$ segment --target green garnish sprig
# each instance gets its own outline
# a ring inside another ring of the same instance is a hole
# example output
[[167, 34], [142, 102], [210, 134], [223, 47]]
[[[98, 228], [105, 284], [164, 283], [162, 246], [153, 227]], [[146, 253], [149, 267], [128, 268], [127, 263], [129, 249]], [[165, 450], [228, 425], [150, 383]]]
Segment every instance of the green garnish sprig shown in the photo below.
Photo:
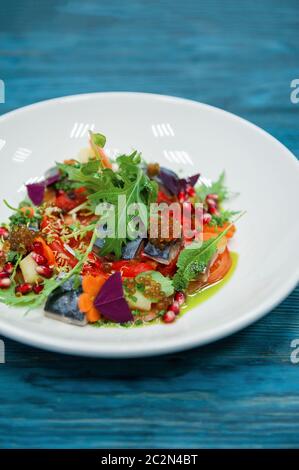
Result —
[[196, 280], [200, 274], [204, 273], [213, 257], [216, 254], [218, 242], [223, 238], [232, 226], [244, 213], [242, 213], [224, 230], [215, 237], [205, 241], [201, 244], [194, 242], [181, 251], [177, 263], [178, 269], [173, 279], [173, 284], [176, 291], [185, 291], [190, 282]]

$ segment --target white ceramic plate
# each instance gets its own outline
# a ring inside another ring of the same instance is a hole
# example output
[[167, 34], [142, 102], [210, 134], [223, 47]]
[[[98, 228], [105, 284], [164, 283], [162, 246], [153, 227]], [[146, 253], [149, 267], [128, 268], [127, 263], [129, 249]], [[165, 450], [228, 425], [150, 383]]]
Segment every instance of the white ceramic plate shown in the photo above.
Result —
[[[100, 93], [67, 97], [43, 102], [14, 111], [0, 118], [0, 152], [1, 162], [0, 185], [0, 199], [6, 198], [13, 205], [18, 203], [24, 195], [23, 183], [34, 177], [38, 177], [55, 162], [76, 155], [81, 147], [86, 146], [88, 128], [93, 127], [107, 136], [107, 146], [111, 153], [129, 151], [135, 148], [142, 151], [145, 159], [155, 161], [188, 174], [199, 172], [213, 180], [225, 168], [229, 188], [241, 194], [229, 205], [237, 209], [244, 209], [248, 212], [239, 222], [233, 248], [239, 253], [239, 262], [233, 277], [218, 293], [171, 325], [158, 325], [141, 328], [101, 328], [71, 326], [44, 317], [42, 310], [32, 312], [25, 316], [22, 310], [0, 306], [0, 333], [19, 341], [50, 350], [81, 355], [105, 357], [145, 356], [181, 350], [213, 341], [232, 333], [255, 321], [273, 308], [295, 287], [299, 277], [299, 262], [298, 241], [299, 225], [298, 210], [299, 166], [294, 156], [280, 143], [261, 129], [234, 115], [208, 105], [171, 97], [136, 93]], [[6, 221], [9, 211], [1, 204], [0, 221]]]

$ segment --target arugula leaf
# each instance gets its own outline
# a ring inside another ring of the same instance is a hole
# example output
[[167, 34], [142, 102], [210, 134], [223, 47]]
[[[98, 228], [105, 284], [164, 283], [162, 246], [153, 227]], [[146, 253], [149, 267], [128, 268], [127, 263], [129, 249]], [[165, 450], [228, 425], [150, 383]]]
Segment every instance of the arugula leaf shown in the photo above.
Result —
[[[114, 206], [116, 226], [115, 234], [114, 238], [107, 237], [101, 253], [103, 255], [114, 252], [118, 259], [121, 255], [122, 246], [126, 243], [126, 239], [122, 235], [123, 230], [128, 227], [131, 222], [134, 218], [134, 214], [127, 214], [127, 207], [134, 204], [143, 204], [149, 208], [150, 203], [156, 201], [157, 195], [157, 183], [149, 179], [140, 165], [140, 155], [135, 152], [128, 156], [124, 155], [117, 158], [117, 162], [119, 169], [116, 174], [109, 170], [103, 170], [103, 177], [101, 181], [100, 190], [89, 196], [89, 200], [95, 203], [106, 202]], [[119, 197], [125, 197], [126, 205], [122, 208], [118, 203]], [[149, 209], [146, 214], [149, 215]]]
[[[90, 161], [86, 163], [77, 162], [74, 164], [59, 163], [59, 162], [56, 163], [57, 167], [62, 171], [67, 174], [68, 179], [72, 182], [76, 182], [81, 184], [85, 186], [87, 190], [91, 192], [97, 190], [99, 186], [100, 176], [97, 172], [100, 170], [101, 166], [99, 160], [93, 160], [95, 161]], [[94, 164], [94, 172], [92, 175], [89, 171], [90, 167], [90, 163]]]
[[[88, 198], [90, 209], [96, 213], [97, 206], [102, 203], [107, 203], [113, 206], [115, 211], [116, 230], [113, 238], [108, 236], [104, 240], [104, 245], [101, 251], [102, 255], [108, 254], [114, 252], [117, 258], [121, 257], [122, 246], [126, 243], [127, 239], [121, 235], [124, 227], [127, 228], [129, 224], [134, 218], [134, 214], [128, 215], [126, 209], [129, 205], [141, 203], [148, 207], [150, 203], [156, 201], [157, 195], [157, 183], [150, 180], [148, 176], [144, 173], [141, 163], [141, 155], [135, 151], [131, 155], [120, 155], [116, 160], [118, 167], [118, 171], [114, 172], [109, 168], [102, 169], [99, 160], [90, 161], [84, 164], [77, 163], [76, 165], [58, 164], [59, 168], [67, 173], [70, 180], [82, 183], [89, 193]], [[126, 206], [121, 208], [118, 203], [121, 196], [126, 198]]]
[[228, 199], [229, 197], [229, 193], [228, 189], [225, 184], [225, 172], [223, 171], [215, 182], [212, 182], [211, 186], [207, 186], [203, 183], [195, 188], [198, 196], [202, 203], [203, 202], [204, 202], [208, 194], [216, 194], [218, 195], [218, 199], [220, 203]]
[[185, 290], [188, 286], [190, 282], [197, 279], [199, 275], [203, 273], [207, 267], [210, 261], [217, 251], [217, 245], [220, 239], [224, 237], [229, 229], [230, 229], [232, 224], [230, 224], [224, 231], [214, 238], [205, 241], [201, 244], [194, 242], [183, 250], [180, 254], [177, 263], [178, 270], [173, 279], [174, 288], [177, 291]]
[[83, 174], [87, 176], [96, 174], [99, 170], [100, 166], [99, 161], [94, 159], [89, 161], [84, 164], [82, 164], [81, 170]]
[[9, 289], [3, 290], [0, 291], [0, 302], [4, 303], [10, 306], [28, 306], [28, 311], [38, 307], [42, 305], [50, 294], [52, 292], [57, 288], [65, 283], [69, 279], [73, 276], [79, 275], [84, 264], [88, 256], [92, 249], [95, 240], [97, 235], [95, 230], [88, 247], [84, 254], [81, 257], [75, 267], [70, 271], [62, 278], [55, 277], [48, 279], [44, 279], [44, 288], [42, 292], [38, 295], [31, 293], [24, 296], [16, 296], [15, 291], [15, 286], [13, 282], [12, 285]]
[[53, 184], [53, 187], [57, 190], [61, 190], [67, 192], [71, 191], [76, 188], [79, 184], [71, 181], [66, 177], [65, 177]]
[[38, 295], [32, 292], [26, 295], [21, 296], [17, 296], [15, 292], [15, 287], [14, 283], [10, 288], [5, 290], [1, 290], [0, 295], [0, 302], [10, 306], [15, 306], [19, 307], [26, 306], [30, 306], [30, 309], [36, 308], [42, 304], [46, 299], [51, 292], [62, 283], [55, 278], [45, 279], [44, 286], [45, 286], [41, 294]]

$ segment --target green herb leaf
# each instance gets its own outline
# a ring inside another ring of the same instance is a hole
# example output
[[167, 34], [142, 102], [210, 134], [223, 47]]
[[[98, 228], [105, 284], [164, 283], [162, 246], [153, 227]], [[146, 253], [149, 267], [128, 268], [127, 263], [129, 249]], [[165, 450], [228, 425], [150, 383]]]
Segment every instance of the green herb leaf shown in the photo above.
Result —
[[176, 291], [185, 290], [191, 281], [196, 280], [200, 274], [204, 273], [204, 272], [212, 258], [217, 253], [217, 244], [226, 234], [231, 227], [231, 223], [226, 229], [217, 236], [206, 241], [201, 244], [194, 242], [184, 249], [180, 254], [177, 263], [178, 270], [173, 279], [174, 287]]
[[41, 294], [37, 295], [33, 293], [28, 294], [23, 296], [16, 296], [15, 291], [14, 284], [8, 289], [0, 291], [0, 302], [4, 303], [10, 306], [27, 306], [29, 311], [40, 306], [45, 302], [50, 293], [63, 284], [74, 275], [78, 276], [88, 256], [92, 249], [94, 242], [96, 238], [96, 232], [94, 232], [88, 247], [84, 254], [79, 260], [76, 266], [63, 277], [61, 278], [54, 277], [49, 279], [44, 279], [44, 288]]
[[207, 267], [209, 262], [217, 250], [217, 246], [215, 243], [215, 239], [211, 239], [202, 243], [201, 248], [191, 245], [182, 251], [178, 259], [177, 265], [179, 269], [178, 270], [173, 279], [174, 286], [177, 291], [185, 290], [188, 286], [190, 282], [198, 278], [198, 276], [204, 272]]
[[[89, 195], [88, 198], [96, 213], [96, 207], [103, 202], [110, 204], [114, 207], [115, 221], [115, 237], [106, 237], [104, 245], [101, 251], [101, 255], [105, 255], [114, 252], [118, 259], [121, 255], [122, 246], [128, 241], [122, 234], [125, 227], [125, 230], [134, 218], [134, 214], [127, 214], [127, 207], [133, 204], [143, 203], [148, 208], [150, 203], [156, 201], [157, 195], [157, 186], [156, 182], [150, 180], [143, 170], [140, 164], [141, 162], [140, 154], [134, 152], [130, 155], [122, 155], [116, 159], [119, 168], [116, 173], [109, 169], [104, 169], [93, 183], [98, 185], [98, 190]], [[124, 207], [120, 207], [118, 203], [120, 197], [124, 197], [126, 203]]]
[[96, 133], [90, 132], [90, 137], [94, 145], [98, 146], [102, 148], [105, 146], [106, 142], [106, 137], [103, 135], [99, 133]]

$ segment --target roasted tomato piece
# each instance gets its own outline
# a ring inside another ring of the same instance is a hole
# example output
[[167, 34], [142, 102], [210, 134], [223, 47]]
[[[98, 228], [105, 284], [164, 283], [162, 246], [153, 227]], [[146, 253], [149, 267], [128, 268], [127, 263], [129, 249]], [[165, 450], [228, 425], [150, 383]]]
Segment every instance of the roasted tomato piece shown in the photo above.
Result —
[[50, 222], [50, 221], [49, 217], [48, 217], [44, 215], [42, 218], [40, 226], [41, 230], [42, 230], [49, 226]]
[[169, 196], [162, 191], [160, 191], [162, 190], [158, 191], [158, 195], [157, 200], [158, 203], [164, 202], [170, 204], [173, 202], [173, 198], [170, 197], [172, 196]]
[[107, 267], [105, 266], [109, 263], [106, 263], [94, 253], [90, 253], [88, 256], [87, 260], [84, 264], [82, 271], [82, 275], [85, 275], [90, 274], [96, 276], [104, 273], [106, 276], [107, 272]]
[[55, 240], [51, 243], [49, 245], [55, 256], [56, 262], [59, 266], [70, 266], [71, 268], [75, 267], [78, 261], [76, 257], [69, 252], [64, 246], [61, 240], [57, 239], [58, 240]]
[[213, 265], [211, 267], [208, 279], [208, 284], [212, 284], [215, 283], [220, 280], [223, 279], [230, 269], [232, 265], [232, 259], [228, 249], [226, 248], [222, 254], [219, 254]]
[[61, 209], [65, 212], [68, 212], [83, 203], [86, 199], [85, 189], [83, 188], [77, 188], [73, 190], [68, 192], [61, 190], [58, 191], [55, 201], [55, 205]]

